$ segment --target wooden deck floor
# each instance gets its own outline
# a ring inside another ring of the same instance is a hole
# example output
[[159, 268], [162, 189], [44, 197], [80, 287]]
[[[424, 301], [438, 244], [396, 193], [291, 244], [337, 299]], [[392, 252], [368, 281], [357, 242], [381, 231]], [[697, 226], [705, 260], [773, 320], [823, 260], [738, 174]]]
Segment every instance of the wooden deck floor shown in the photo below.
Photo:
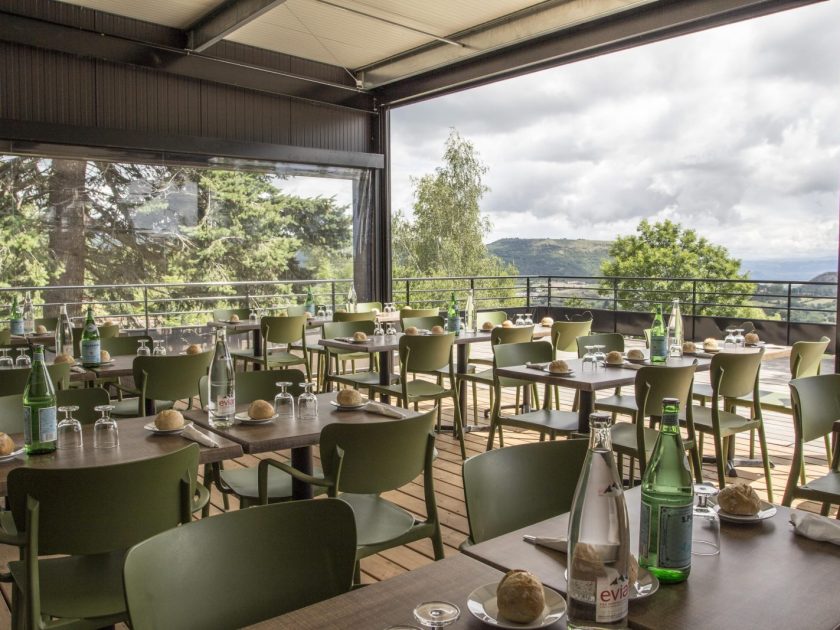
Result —
[[[461, 461], [458, 443], [449, 433], [441, 433], [437, 441], [439, 455], [434, 464], [435, 488], [446, 556], [458, 554], [458, 547], [468, 534], [468, 528], [461, 476]], [[425, 565], [434, 560], [430, 541], [421, 541], [380, 553], [362, 561], [362, 582], [380, 581]], [[775, 501], [780, 503], [787, 480], [792, 453], [793, 434], [791, 417], [779, 414], [765, 413], [765, 423], [770, 455], [776, 467], [771, 471]], [[420, 516], [424, 515], [422, 479], [416, 481], [386, 496], [406, 509]], [[762, 387], [787, 391], [788, 371], [787, 359], [764, 362], [762, 369]], [[827, 470], [823, 442], [815, 442], [806, 446], [806, 468], [809, 478], [825, 474]], [[766, 498], [766, 486], [761, 468], [739, 468], [737, 478], [729, 481], [751, 484], [761, 496]], [[485, 452], [487, 431], [466, 434], [468, 457]], [[262, 457], [286, 458], [288, 454], [280, 452], [254, 456], [248, 455], [226, 463], [226, 467], [255, 466]], [[538, 434], [507, 429], [505, 433], [506, 446], [538, 440]], [[745, 434], [737, 439], [736, 454], [745, 458], [748, 454], [748, 439]], [[213, 490], [211, 515], [221, 513], [223, 504], [221, 494]], [[0, 629], [9, 628], [9, 608], [0, 602]], [[479, 409], [485, 409], [489, 402], [487, 389], [479, 387]], [[12, 548], [0, 546], [0, 560], [4, 563], [16, 554]], [[704, 478], [714, 482], [717, 475], [712, 465], [704, 465]], [[445, 402], [443, 410], [444, 422], [452, 422], [452, 406]], [[571, 405], [571, 390], [561, 390], [564, 409]], [[797, 506], [817, 512], [819, 505], [805, 502]], [[826, 358], [823, 372], [831, 372], [834, 365]], [[8, 584], [1, 589], [7, 603], [9, 595]], [[700, 374], [697, 382], [707, 382], [707, 376]], [[231, 498], [231, 509], [237, 509], [237, 500]], [[504, 402], [513, 402], [512, 392]], [[487, 423], [479, 413], [482, 425]]]

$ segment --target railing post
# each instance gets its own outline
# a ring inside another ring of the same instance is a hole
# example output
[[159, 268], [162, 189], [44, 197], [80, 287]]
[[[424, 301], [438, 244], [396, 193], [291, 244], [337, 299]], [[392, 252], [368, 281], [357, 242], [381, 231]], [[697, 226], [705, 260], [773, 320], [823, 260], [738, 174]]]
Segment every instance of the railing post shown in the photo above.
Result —
[[411, 280], [407, 279], [405, 280], [406, 284], [405, 294], [406, 296], [406, 304], [407, 306], [411, 304], [410, 297], [410, 281]]
[[330, 281], [331, 287], [331, 309], [334, 313], [336, 310], [336, 292], [335, 281]]
[[548, 275], [547, 280], [547, 307], [550, 308], [552, 307], [552, 277]]
[[696, 328], [697, 306], [697, 281], [693, 279], [692, 284], [692, 339], [696, 339]]
[[531, 278], [529, 275], [526, 279], [526, 309], [531, 309]]
[[792, 296], [792, 283], [788, 281], [787, 286], [787, 295], [786, 318], [786, 345], [791, 346], [791, 318]]
[[613, 320], [614, 328], [613, 332], [618, 332], [617, 327], [617, 312], [618, 290], [618, 277], [613, 277]]
[[145, 330], [145, 334], [148, 335], [149, 333], [149, 319], [148, 296], [148, 287], [144, 285], [143, 290], [144, 310]]

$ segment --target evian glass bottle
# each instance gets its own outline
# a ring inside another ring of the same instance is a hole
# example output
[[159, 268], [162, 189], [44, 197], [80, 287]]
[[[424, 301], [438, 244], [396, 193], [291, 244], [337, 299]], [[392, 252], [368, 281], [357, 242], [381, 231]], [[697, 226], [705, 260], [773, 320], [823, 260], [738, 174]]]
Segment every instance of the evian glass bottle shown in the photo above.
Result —
[[569, 523], [568, 538], [568, 628], [626, 628], [630, 588], [629, 573], [629, 525], [621, 478], [618, 473], [611, 445], [610, 428], [610, 416], [601, 412], [590, 415], [590, 445], [574, 497]]
[[211, 427], [226, 428], [233, 425], [235, 412], [235, 380], [233, 363], [226, 342], [226, 332], [224, 328], [219, 328], [216, 333], [215, 351], [211, 362], [208, 383], [208, 416]]

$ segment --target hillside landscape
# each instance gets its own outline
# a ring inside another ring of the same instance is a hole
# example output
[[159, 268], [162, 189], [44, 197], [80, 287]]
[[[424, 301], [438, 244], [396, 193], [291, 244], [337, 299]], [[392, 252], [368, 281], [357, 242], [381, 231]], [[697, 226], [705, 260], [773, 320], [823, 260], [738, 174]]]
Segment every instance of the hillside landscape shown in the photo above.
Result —
[[533, 239], [505, 238], [487, 244], [489, 252], [506, 262], [514, 264], [522, 275], [594, 276], [600, 275], [600, 264], [603, 259], [608, 257], [608, 250], [611, 242], [585, 239]]

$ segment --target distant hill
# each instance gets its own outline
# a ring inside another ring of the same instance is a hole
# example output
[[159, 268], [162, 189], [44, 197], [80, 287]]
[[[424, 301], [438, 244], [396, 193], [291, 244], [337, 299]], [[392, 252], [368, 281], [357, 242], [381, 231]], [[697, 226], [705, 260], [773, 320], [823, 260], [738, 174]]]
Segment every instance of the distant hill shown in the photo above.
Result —
[[594, 276], [600, 275], [600, 264], [603, 259], [608, 258], [608, 249], [612, 242], [581, 239], [531, 239], [505, 238], [487, 244], [489, 251], [506, 262], [515, 264], [520, 274], [527, 275]]

